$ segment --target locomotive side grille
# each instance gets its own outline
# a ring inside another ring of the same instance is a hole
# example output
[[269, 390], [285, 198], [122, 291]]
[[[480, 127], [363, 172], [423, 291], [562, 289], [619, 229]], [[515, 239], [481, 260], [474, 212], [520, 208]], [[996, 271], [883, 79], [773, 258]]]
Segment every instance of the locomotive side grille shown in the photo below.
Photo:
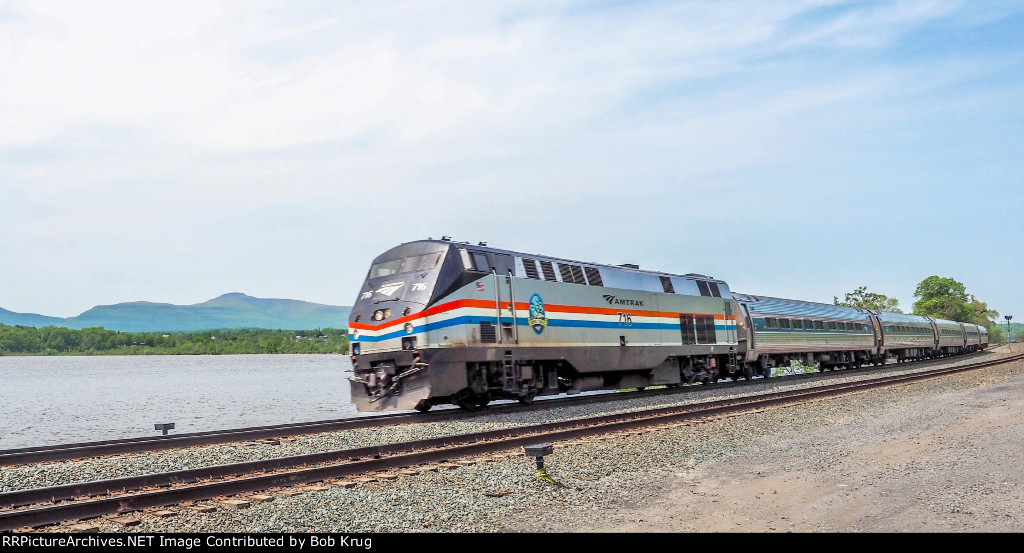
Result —
[[496, 343], [496, 327], [487, 321], [481, 321], [479, 325], [480, 331], [480, 339], [481, 343]]
[[709, 286], [707, 282], [698, 280], [697, 283], [701, 296], [712, 296]]
[[698, 315], [696, 318], [696, 336], [698, 344], [713, 344], [717, 343], [717, 339], [715, 331], [715, 321], [713, 316], [705, 315]]
[[573, 278], [573, 282], [577, 284], [586, 284], [583, 272], [581, 267], [577, 265], [570, 265], [571, 270]]
[[694, 315], [682, 314], [680, 317], [680, 323], [682, 339], [682, 344], [697, 344], [694, 321]]
[[587, 279], [591, 286], [603, 286], [603, 282], [600, 273], [598, 269], [593, 267], [584, 267]]
[[562, 277], [562, 281], [566, 283], [572, 283], [574, 282], [571, 269], [568, 264], [563, 263], [559, 263], [558, 266]]
[[556, 281], [556, 274], [553, 267], [552, 262], [548, 261], [541, 261], [540, 263], [542, 272], [545, 280], [550, 281]]
[[537, 269], [536, 260], [527, 258], [523, 258], [523, 262], [525, 273], [527, 278], [539, 280], [539, 274]]

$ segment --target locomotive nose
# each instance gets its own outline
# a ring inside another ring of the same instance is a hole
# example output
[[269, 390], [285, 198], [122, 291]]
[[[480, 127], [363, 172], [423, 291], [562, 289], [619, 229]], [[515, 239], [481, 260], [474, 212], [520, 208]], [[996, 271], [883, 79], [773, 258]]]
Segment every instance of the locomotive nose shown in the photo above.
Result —
[[399, 368], [393, 363], [388, 362], [377, 364], [368, 370], [357, 370], [355, 376], [350, 378], [350, 388], [352, 401], [360, 412], [400, 409], [414, 409], [425, 402], [429, 402], [430, 389], [428, 373], [416, 364], [407, 368]]

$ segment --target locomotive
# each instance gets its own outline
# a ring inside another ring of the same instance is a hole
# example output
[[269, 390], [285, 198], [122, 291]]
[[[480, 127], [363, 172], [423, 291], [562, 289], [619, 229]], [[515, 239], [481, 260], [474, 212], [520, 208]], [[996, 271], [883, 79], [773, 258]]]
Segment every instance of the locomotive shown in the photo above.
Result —
[[643, 270], [635, 265], [605, 265], [523, 253], [443, 239], [408, 242], [375, 257], [350, 315], [349, 328], [353, 362], [352, 401], [360, 411], [426, 410], [441, 403], [474, 410], [495, 399], [515, 399], [528, 404], [538, 395], [573, 394], [594, 390], [716, 382], [722, 378], [769, 377], [774, 369], [797, 360], [827, 369], [925, 358], [980, 350], [988, 345], [986, 328], [976, 325], [881, 311], [735, 293], [721, 280], [694, 273], [682, 275]]

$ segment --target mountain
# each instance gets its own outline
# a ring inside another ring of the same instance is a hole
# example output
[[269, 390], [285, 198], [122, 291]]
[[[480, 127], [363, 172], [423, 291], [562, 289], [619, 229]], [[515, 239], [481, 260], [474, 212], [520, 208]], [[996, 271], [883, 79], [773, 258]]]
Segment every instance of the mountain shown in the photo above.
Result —
[[0, 323], [12, 325], [40, 327], [52, 325], [61, 325], [66, 320], [61, 318], [44, 316], [35, 314], [16, 313], [0, 308]]
[[134, 332], [203, 330], [209, 329], [256, 328], [300, 330], [326, 327], [346, 328], [350, 307], [318, 304], [296, 300], [255, 298], [241, 293], [229, 293], [199, 304], [186, 305], [146, 302], [132, 302], [94, 307], [77, 316], [65, 319], [32, 314], [14, 313], [0, 308], [0, 323], [11, 325], [34, 326], [38, 327], [52, 325], [77, 329], [100, 326], [110, 330]]

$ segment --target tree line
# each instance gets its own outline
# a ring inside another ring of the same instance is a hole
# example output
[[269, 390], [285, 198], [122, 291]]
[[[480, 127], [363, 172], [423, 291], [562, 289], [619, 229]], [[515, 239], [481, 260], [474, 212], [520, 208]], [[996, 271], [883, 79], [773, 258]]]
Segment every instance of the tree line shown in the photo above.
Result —
[[[965, 285], [951, 278], [941, 277], [932, 275], [926, 278], [917, 285], [913, 296], [916, 300], [912, 307], [912, 314], [981, 325], [988, 329], [990, 342], [999, 343], [1006, 341], [1006, 336], [998, 322], [999, 313], [973, 295], [968, 293]], [[852, 292], [846, 293], [843, 301], [834, 295], [834, 304], [901, 313], [898, 300], [882, 294], [868, 292], [866, 286], [861, 286]], [[1013, 339], [1024, 342], [1024, 330]]]
[[157, 354], [242, 354], [287, 353], [331, 353], [348, 354], [349, 342], [346, 329], [329, 328], [306, 330], [237, 329], [184, 332], [116, 332], [98, 326], [79, 330], [50, 326], [40, 328], [0, 324], [0, 355], [134, 355]]

